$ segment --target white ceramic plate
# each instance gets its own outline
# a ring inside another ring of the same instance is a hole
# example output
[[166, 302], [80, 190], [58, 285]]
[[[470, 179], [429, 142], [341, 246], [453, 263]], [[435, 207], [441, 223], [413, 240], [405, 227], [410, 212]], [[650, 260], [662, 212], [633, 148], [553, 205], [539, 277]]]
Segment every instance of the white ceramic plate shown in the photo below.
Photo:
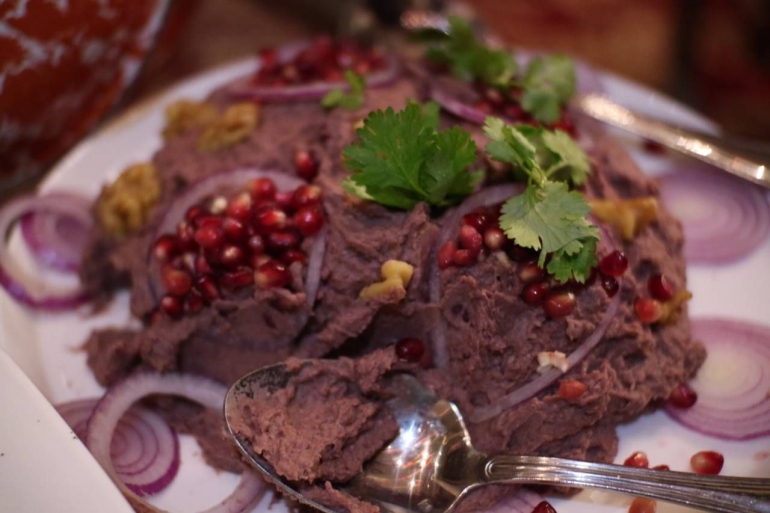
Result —
[[[130, 322], [127, 293], [119, 295], [106, 311], [95, 316], [83, 311], [56, 315], [31, 312], [16, 305], [4, 293], [0, 293], [0, 344], [27, 374], [50, 402], [56, 403], [82, 397], [99, 396], [102, 392], [86, 366], [85, 354], [78, 349], [92, 329], [109, 325], [124, 326]], [[94, 197], [103, 183], [114, 179], [128, 164], [146, 160], [161, 146], [160, 130], [163, 124], [163, 108], [179, 98], [203, 98], [215, 87], [254, 69], [255, 61], [247, 60], [223, 67], [187, 81], [131, 110], [101, 131], [80, 144], [56, 167], [42, 186], [41, 190], [72, 189]], [[745, 442], [729, 442], [703, 436], [684, 429], [659, 412], [620, 428], [620, 461], [636, 450], [646, 451], [653, 465], [666, 463], [674, 470], [688, 470], [690, 456], [699, 450], [712, 449], [725, 454], [724, 474], [770, 477], [769, 438]], [[693, 267], [688, 270], [689, 288], [695, 293], [690, 308], [692, 316], [717, 315], [751, 321], [769, 323], [765, 291], [770, 290], [770, 240], [740, 264], [718, 267]], [[204, 463], [196, 442], [189, 437], [182, 437], [182, 469], [172, 485], [152, 501], [160, 507], [177, 512], [196, 511], [212, 505], [232, 490], [238, 479], [233, 475], [215, 472]], [[605, 74], [602, 79], [609, 95], [619, 102], [648, 114], [700, 129], [715, 130], [713, 124], [673, 101], [613, 75]], [[560, 513], [626, 512], [630, 499], [596, 492], [584, 492], [576, 498], [552, 501]], [[643, 169], [654, 176], [674, 166], [675, 156], [658, 157], [640, 151], [638, 142], [625, 138], [630, 150]], [[17, 502], [0, 493], [0, 510], [5, 511], [8, 504], [24, 504], [18, 497], [31, 496], [42, 491], [33, 483], [12, 490]], [[69, 467], [74, 474], [93, 464], [85, 452], [70, 455]], [[0, 423], [12, 423], [11, 413], [0, 408]], [[43, 449], [30, 445], [26, 450], [32, 458]], [[661, 505], [659, 511], [669, 513], [684, 509]], [[53, 431], [66, 429], [61, 422], [47, 427]], [[277, 513], [286, 509], [282, 503], [276, 503], [271, 510]], [[15, 241], [14, 251], [23, 258], [23, 247]], [[76, 505], [62, 506], [60, 511], [76, 511]], [[270, 504], [268, 496], [257, 508], [263, 510]]]

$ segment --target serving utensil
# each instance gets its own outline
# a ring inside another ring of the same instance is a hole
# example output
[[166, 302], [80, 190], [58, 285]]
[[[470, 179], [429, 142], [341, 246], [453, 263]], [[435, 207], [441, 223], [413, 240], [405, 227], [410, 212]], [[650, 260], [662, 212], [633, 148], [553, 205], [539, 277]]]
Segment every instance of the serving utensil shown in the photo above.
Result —
[[[708, 511], [730, 513], [770, 513], [770, 479], [712, 476], [602, 464], [548, 457], [503, 455], [489, 456], [474, 449], [461, 414], [454, 404], [436, 397], [412, 376], [407, 374], [393, 374], [387, 387], [395, 394], [386, 404], [393, 411], [400, 430], [398, 437], [366, 464], [362, 473], [339, 488], [377, 506], [384, 512], [402, 513], [409, 512], [434, 513], [449, 512], [471, 491], [488, 484], [527, 484], [569, 486], [603, 489], [670, 502]], [[285, 481], [262, 456], [253, 450], [247, 436], [234, 430], [231, 426], [242, 425], [243, 405], [253, 401], [266, 391], [272, 393], [286, 386], [293, 374], [282, 363], [259, 369], [243, 377], [230, 388], [225, 401], [224, 413], [231, 434], [239, 449], [260, 472], [288, 496], [326, 513], [335, 513], [332, 509], [305, 497], [292, 482]]]

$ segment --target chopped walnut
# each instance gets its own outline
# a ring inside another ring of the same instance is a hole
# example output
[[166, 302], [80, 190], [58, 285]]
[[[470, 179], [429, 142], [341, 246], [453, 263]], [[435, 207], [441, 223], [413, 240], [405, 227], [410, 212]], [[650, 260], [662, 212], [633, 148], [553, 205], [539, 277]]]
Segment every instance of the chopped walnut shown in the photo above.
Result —
[[549, 370], [551, 367], [559, 369], [563, 373], [569, 369], [569, 363], [565, 354], [559, 351], [545, 351], [538, 353], [537, 358], [539, 366], [538, 372], [543, 373]]
[[692, 293], [686, 290], [678, 290], [669, 301], [663, 302], [661, 304], [661, 314], [658, 322], [662, 324], [673, 324], [677, 322], [681, 315], [682, 306], [693, 297]]
[[150, 163], [144, 163], [131, 166], [125, 170], [114, 183], [105, 187], [97, 202], [97, 214], [99, 221], [107, 233], [113, 236], [123, 236], [144, 226], [148, 220], [151, 207], [157, 203], [160, 195], [160, 182], [156, 168]]
[[215, 106], [206, 102], [198, 102], [187, 100], [180, 100], [168, 106], [165, 110], [166, 125], [162, 133], [165, 139], [169, 139], [176, 136], [193, 129], [202, 128], [214, 122], [218, 117], [218, 112]]
[[625, 241], [629, 241], [657, 218], [658, 208], [658, 201], [654, 196], [612, 200], [606, 199], [594, 199], [589, 202], [591, 206], [593, 215], [601, 221], [612, 225]]
[[218, 119], [209, 124], [201, 135], [198, 142], [198, 148], [202, 151], [212, 152], [233, 146], [247, 139], [256, 128], [259, 117], [259, 110], [257, 104], [246, 102], [231, 105]]
[[402, 300], [406, 294], [406, 289], [411, 280], [414, 270], [413, 266], [405, 262], [397, 260], [387, 260], [381, 267], [381, 275], [383, 280], [368, 286], [361, 290], [359, 297], [363, 299], [369, 299], [377, 297], [391, 296], [397, 301]]

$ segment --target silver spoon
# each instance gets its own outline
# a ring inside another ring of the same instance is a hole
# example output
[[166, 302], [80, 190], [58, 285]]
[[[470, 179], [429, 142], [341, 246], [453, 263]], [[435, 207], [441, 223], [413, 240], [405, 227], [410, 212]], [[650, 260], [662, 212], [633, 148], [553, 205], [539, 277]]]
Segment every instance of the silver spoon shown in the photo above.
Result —
[[[661, 500], [713, 512], [738, 513], [770, 513], [770, 479], [710, 476], [638, 468], [546, 457], [524, 456], [489, 456], [474, 449], [461, 414], [454, 404], [437, 398], [409, 374], [393, 374], [388, 387], [397, 395], [386, 403], [394, 413], [400, 428], [399, 436], [366, 465], [362, 473], [339, 488], [361, 499], [378, 505], [383, 512], [404, 512], [438, 513], [451, 511], [468, 492], [486, 484], [531, 484], [569, 486], [604, 489]], [[286, 386], [293, 374], [287, 371], [283, 363], [257, 370], [243, 377], [230, 388], [225, 401], [224, 414], [231, 434], [240, 450], [279, 490], [303, 503], [327, 513], [335, 511], [302, 495], [291, 482], [284, 481], [261, 456], [253, 451], [247, 437], [233, 430], [233, 425], [244, 425], [241, 420], [244, 404], [253, 403], [256, 391], [273, 392]]]

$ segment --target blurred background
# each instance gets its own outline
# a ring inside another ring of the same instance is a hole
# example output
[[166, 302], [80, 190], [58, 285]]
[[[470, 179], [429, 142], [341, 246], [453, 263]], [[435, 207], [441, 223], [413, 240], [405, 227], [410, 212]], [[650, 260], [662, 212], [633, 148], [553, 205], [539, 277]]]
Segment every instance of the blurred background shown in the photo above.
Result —
[[[0, 0], [0, 192], [41, 174], [74, 143], [92, 130], [100, 120], [147, 98], [183, 78], [254, 52], [262, 47], [321, 32], [343, 33], [368, 22], [372, 12], [384, 21], [394, 21], [407, 0]], [[634, 79], [683, 101], [733, 133], [770, 141], [770, 0], [464, 0], [463, 5], [511, 45], [571, 53], [603, 69]], [[439, 0], [423, 0], [422, 4], [437, 4]]]

